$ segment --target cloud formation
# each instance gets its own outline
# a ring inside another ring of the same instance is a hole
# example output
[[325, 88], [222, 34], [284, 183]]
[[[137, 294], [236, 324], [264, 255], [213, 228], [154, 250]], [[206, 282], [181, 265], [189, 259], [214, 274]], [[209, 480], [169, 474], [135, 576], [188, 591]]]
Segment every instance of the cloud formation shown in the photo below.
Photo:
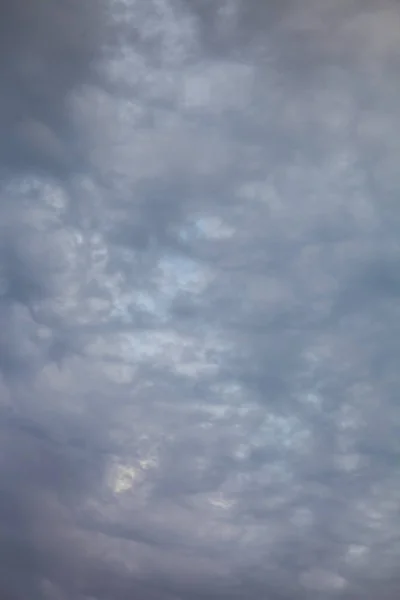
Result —
[[61, 600], [231, 598], [395, 598], [398, 590], [399, 409], [397, 400], [398, 226], [397, 210], [399, 116], [396, 71], [399, 10], [394, 3], [326, 2], [283, 3], [134, 0], [122, 1], [0, 0], [0, 442], [1, 590], [4, 598]]
[[44, 0], [40, 2], [30, 2], [26, 0], [2, 0], [0, 6], [1, 21], [0, 30], [0, 73], [2, 84], [0, 99], [0, 124], [2, 132], [2, 141], [0, 147], [2, 168], [9, 167], [53, 169], [59, 173], [78, 165], [77, 156], [73, 157], [73, 146], [77, 141], [69, 112], [70, 96], [80, 84], [86, 83], [91, 75], [93, 62], [101, 49], [99, 45], [105, 14], [105, 2], [89, 0], [65, 2], [61, 0]]

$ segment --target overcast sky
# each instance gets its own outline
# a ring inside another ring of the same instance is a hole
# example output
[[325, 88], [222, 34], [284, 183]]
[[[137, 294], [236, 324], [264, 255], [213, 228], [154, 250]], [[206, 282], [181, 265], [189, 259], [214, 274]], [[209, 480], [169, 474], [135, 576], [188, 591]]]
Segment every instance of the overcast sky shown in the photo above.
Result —
[[400, 312], [400, 199], [400, 8], [396, 1], [335, 0], [0, 0], [0, 594], [3, 600], [363, 600], [398, 598], [400, 579], [400, 411], [399, 390]]

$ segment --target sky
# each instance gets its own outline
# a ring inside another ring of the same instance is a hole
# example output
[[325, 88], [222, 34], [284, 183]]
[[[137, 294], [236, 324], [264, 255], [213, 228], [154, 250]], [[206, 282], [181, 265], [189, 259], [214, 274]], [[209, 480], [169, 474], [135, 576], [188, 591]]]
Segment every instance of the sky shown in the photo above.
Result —
[[400, 6], [392, 0], [271, 0], [0, 0], [0, 594], [4, 600], [391, 600], [398, 597], [400, 549], [400, 404], [398, 399], [400, 210], [398, 205], [400, 144]]

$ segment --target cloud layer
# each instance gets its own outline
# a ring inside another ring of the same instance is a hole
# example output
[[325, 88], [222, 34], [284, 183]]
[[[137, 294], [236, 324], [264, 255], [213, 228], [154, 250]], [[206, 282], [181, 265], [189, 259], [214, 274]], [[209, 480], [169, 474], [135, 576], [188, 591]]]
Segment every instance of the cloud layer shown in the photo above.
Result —
[[395, 598], [398, 584], [399, 543], [398, 504], [400, 498], [397, 316], [400, 281], [397, 273], [399, 121], [397, 71], [400, 12], [394, 3], [318, 2], [291, 3], [134, 0], [122, 1], [0, 0], [0, 374], [1, 588], [4, 598], [185, 600], [191, 598]]

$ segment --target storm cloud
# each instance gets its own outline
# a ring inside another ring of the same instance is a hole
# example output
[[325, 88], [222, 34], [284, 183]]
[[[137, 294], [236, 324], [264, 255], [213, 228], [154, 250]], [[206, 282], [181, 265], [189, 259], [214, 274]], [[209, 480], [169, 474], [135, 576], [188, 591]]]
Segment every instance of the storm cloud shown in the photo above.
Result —
[[4, 599], [202, 599], [395, 598], [398, 594], [400, 470], [398, 382], [399, 214], [398, 202], [400, 10], [394, 2], [262, 2], [258, 0], [0, 0], [0, 590]]

